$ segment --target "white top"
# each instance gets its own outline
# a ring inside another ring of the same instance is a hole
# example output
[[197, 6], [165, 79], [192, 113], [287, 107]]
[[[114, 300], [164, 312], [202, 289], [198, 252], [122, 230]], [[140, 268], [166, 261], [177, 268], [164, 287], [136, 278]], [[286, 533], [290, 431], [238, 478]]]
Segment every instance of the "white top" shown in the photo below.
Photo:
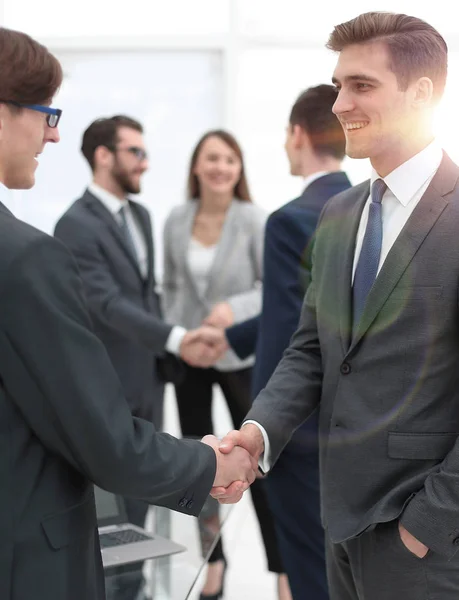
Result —
[[[127, 199], [120, 199], [103, 188], [92, 182], [88, 187], [89, 191], [100, 200], [118, 223], [122, 225], [122, 218], [119, 212], [122, 207], [125, 207], [126, 219], [129, 231], [131, 234], [138, 260], [140, 272], [146, 280], [148, 272], [148, 255], [147, 242], [142, 231], [140, 226], [133, 215]], [[180, 354], [180, 346], [186, 331], [183, 327], [174, 326], [171, 331], [165, 345], [165, 349], [169, 352], [178, 355]]]
[[188, 264], [200, 296], [204, 296], [208, 285], [209, 274], [214, 261], [218, 245], [206, 246], [195, 238], [191, 238], [190, 241], [188, 253]]
[[[383, 196], [382, 201], [383, 237], [378, 273], [394, 243], [423, 195], [439, 167], [443, 157], [442, 148], [435, 140], [423, 150], [401, 165], [383, 179], [387, 186], [387, 190]], [[369, 204], [372, 198], [368, 197], [362, 213], [356, 240], [353, 268], [353, 279], [360, 254], [368, 218]], [[257, 425], [263, 434], [265, 451], [260, 459], [260, 466], [266, 473], [270, 468], [270, 450], [269, 441], [266, 430], [258, 423], [254, 421], [245, 421]], [[371, 184], [380, 176], [372, 169]]]

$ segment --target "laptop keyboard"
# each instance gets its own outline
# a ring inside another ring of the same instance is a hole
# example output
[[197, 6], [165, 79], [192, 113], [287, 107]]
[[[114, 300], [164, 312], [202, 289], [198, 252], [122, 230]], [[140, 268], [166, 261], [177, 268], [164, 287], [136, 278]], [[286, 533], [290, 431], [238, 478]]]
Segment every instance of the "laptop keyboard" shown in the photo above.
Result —
[[104, 533], [100, 535], [100, 545], [102, 549], [138, 542], [146, 541], [150, 541], [153, 539], [151, 536], [147, 536], [143, 534], [131, 529], [123, 529], [123, 530], [111, 532]]

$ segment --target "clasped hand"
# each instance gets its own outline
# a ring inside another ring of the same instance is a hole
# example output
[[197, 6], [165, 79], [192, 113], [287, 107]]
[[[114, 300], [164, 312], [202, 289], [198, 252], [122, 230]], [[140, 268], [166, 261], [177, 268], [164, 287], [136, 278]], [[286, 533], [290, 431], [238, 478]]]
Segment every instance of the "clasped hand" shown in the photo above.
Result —
[[230, 504], [238, 502], [244, 493], [257, 477], [259, 458], [264, 448], [263, 438], [259, 428], [252, 424], [243, 425], [241, 430], [232, 431], [220, 442], [213, 436], [205, 436], [202, 441], [213, 447], [217, 458], [217, 471], [213, 487], [211, 491], [211, 496], [218, 500], [221, 504]]
[[204, 320], [201, 327], [187, 332], [182, 341], [180, 349], [180, 355], [182, 359], [190, 365], [196, 367], [207, 368], [215, 364], [225, 353], [229, 347], [226, 339], [224, 330], [234, 323], [234, 316], [230, 305], [224, 301], [215, 305], [210, 313]]
[[191, 366], [196, 367], [207, 368], [213, 365], [228, 349], [228, 345], [223, 330], [213, 327], [204, 325], [196, 329], [188, 331], [183, 338], [180, 348], [180, 357]]

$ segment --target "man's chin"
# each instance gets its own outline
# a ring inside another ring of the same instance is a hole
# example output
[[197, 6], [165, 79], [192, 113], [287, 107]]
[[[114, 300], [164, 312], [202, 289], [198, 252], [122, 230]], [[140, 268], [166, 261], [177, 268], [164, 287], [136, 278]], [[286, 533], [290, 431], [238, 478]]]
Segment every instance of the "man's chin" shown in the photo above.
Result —
[[368, 149], [366, 149], [362, 147], [357, 147], [352, 145], [346, 144], [346, 149], [345, 151], [347, 156], [354, 159], [364, 159], [369, 157], [369, 154]]

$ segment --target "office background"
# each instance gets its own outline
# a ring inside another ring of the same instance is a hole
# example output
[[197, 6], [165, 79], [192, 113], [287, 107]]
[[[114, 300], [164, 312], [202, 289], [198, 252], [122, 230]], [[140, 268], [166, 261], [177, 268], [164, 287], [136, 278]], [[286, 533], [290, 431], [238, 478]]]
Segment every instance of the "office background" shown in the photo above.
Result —
[[[283, 144], [290, 108], [297, 95], [308, 86], [330, 81], [336, 57], [323, 47], [334, 25], [369, 10], [390, 10], [409, 13], [427, 20], [442, 32], [450, 48], [449, 79], [437, 122], [439, 138], [454, 160], [459, 161], [459, 127], [456, 108], [459, 89], [459, 29], [455, 4], [446, 0], [386, 0], [379, 2], [364, 0], [313, 2], [303, 0], [81, 0], [77, 2], [22, 0], [0, 0], [0, 24], [27, 32], [48, 46], [64, 64], [65, 81], [53, 105], [62, 108], [61, 141], [57, 146], [49, 145], [40, 159], [36, 188], [28, 191], [12, 191], [9, 206], [17, 216], [50, 233], [57, 219], [84, 189], [91, 175], [79, 151], [82, 132], [94, 118], [124, 112], [145, 124], [147, 145], [151, 159], [140, 199], [154, 215], [157, 274], [162, 277], [162, 226], [172, 207], [184, 201], [186, 173], [191, 150], [203, 131], [217, 127], [229, 128], [240, 140], [245, 154], [249, 180], [255, 201], [271, 211], [300, 193], [302, 181], [289, 175]], [[245, 498], [226, 541], [231, 561], [229, 592], [230, 598], [274, 597], [274, 580], [266, 573], [255, 518]], [[219, 394], [213, 410], [219, 436], [230, 428], [229, 414]], [[354, 184], [368, 177], [369, 162], [347, 160], [344, 164]], [[175, 404], [169, 389], [166, 398], [166, 428], [172, 433], [179, 434]], [[250, 559], [254, 575], [248, 581], [246, 568]], [[194, 534], [194, 523], [189, 522], [190, 536]]]
[[[90, 177], [89, 170], [79, 151], [82, 131], [95, 118], [120, 112], [129, 114], [144, 123], [151, 159], [140, 199], [153, 212], [157, 251], [157, 270], [160, 278], [162, 269], [161, 234], [164, 221], [171, 208], [184, 200], [186, 171], [192, 147], [206, 129], [223, 126], [233, 131], [241, 142], [246, 157], [249, 181], [255, 201], [271, 211], [301, 191], [302, 181], [290, 176], [282, 147], [290, 106], [300, 91], [311, 85], [329, 81], [337, 58], [323, 46], [334, 25], [369, 10], [392, 10], [416, 15], [429, 21], [445, 36], [450, 48], [450, 69], [449, 82], [438, 120], [438, 132], [444, 146], [455, 160], [459, 160], [459, 151], [456, 100], [459, 89], [459, 32], [454, 5], [445, 1], [386, 0], [382, 3], [357, 0], [347, 3], [335, 0], [324, 3], [312, 3], [302, 0], [83, 0], [73, 3], [49, 0], [45, 4], [28, 0], [0, 0], [0, 21], [3, 25], [29, 33], [45, 44], [57, 55], [64, 65], [65, 81], [54, 105], [63, 109], [60, 143], [42, 154], [35, 189], [11, 194], [11, 206], [17, 216], [50, 233], [58, 217], [83, 190]], [[355, 184], [368, 175], [368, 162], [347, 160], [345, 166]]]

